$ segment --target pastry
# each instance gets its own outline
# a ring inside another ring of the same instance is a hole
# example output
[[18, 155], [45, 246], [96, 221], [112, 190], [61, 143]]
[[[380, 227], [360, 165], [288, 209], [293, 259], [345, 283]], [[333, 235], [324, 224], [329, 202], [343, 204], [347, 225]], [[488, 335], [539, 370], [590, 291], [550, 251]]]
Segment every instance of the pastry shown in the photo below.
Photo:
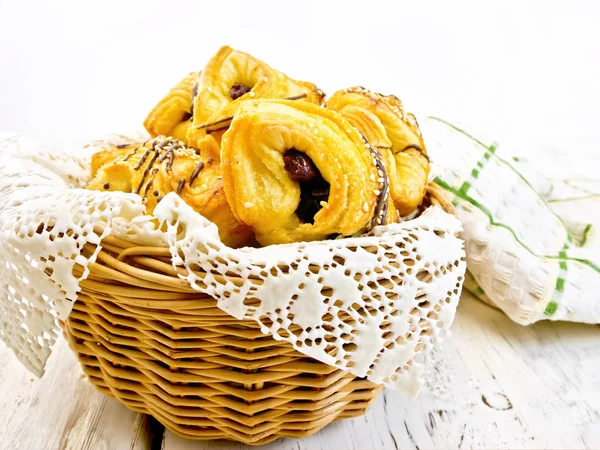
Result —
[[[125, 149], [114, 149], [115, 159], [100, 166], [88, 186], [89, 189], [97, 190], [130, 192], [141, 195], [148, 214], [152, 214], [155, 207], [167, 193], [175, 191], [189, 205], [196, 211], [216, 224], [223, 242], [232, 247], [239, 247], [254, 243], [251, 229], [239, 223], [232, 213], [225, 196], [219, 163], [211, 157], [203, 158], [192, 149], [187, 148], [182, 142], [168, 137], [159, 136], [141, 145], [132, 146]], [[106, 159], [106, 153], [101, 152]]]
[[94, 178], [101, 167], [116, 160], [118, 158], [125, 155], [133, 150], [140, 145], [137, 143], [128, 143], [108, 148], [97, 152], [92, 155], [91, 162], [91, 178]]
[[222, 168], [225, 193], [236, 218], [254, 230], [258, 242], [263, 245], [324, 239], [336, 235], [349, 236], [366, 230], [375, 225], [384, 223], [386, 218], [387, 182], [384, 166], [377, 151], [338, 113], [307, 102], [285, 100], [264, 99], [246, 101], [240, 104], [230, 126], [223, 136], [221, 148]]
[[396, 222], [414, 212], [423, 201], [429, 174], [429, 161], [420, 131], [413, 115], [405, 111], [399, 99], [356, 87], [339, 91], [323, 106], [324, 94], [312, 83], [294, 80], [246, 53], [224, 46], [209, 61], [201, 72], [193, 72], [183, 79], [157, 104], [144, 121], [144, 126], [154, 138], [142, 145], [130, 144], [99, 152], [92, 157], [92, 189], [134, 192], [142, 196], [149, 215], [164, 195], [174, 190], [193, 208], [218, 226], [223, 242], [234, 247], [257, 244], [266, 245], [358, 235], [377, 225]]
[[192, 122], [191, 122], [193, 111], [193, 100], [195, 92], [195, 88], [199, 74], [198, 72], [192, 72], [178, 83], [152, 110], [145, 119], [144, 126], [150, 135], [154, 137], [161, 135], [166, 135], [171, 136], [181, 141], [186, 142], [186, 133]]
[[327, 108], [337, 111], [359, 130], [382, 155], [390, 181], [390, 196], [399, 214], [405, 216], [413, 212], [420, 204], [425, 194], [430, 168], [425, 146], [415, 116], [405, 111], [401, 101], [394, 96], [386, 96], [372, 92], [362, 87], [354, 87], [336, 92], [326, 103]]
[[198, 81], [197, 94], [194, 99], [193, 116], [193, 124], [187, 135], [190, 145], [196, 147], [198, 142], [208, 133], [225, 130], [238, 107], [244, 100], [263, 98], [284, 98], [307, 101], [321, 105], [324, 95], [313, 83], [294, 80], [250, 55], [224, 45], [210, 60], [200, 74]]

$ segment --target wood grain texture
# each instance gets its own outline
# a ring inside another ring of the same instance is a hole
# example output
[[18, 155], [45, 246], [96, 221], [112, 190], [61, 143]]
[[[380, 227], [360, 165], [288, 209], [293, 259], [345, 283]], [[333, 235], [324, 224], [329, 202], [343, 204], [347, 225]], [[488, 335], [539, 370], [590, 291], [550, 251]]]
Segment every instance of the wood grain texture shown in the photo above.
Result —
[[22, 367], [10, 350], [0, 342], [0, 449], [38, 450], [42, 449], [139, 450], [151, 448], [152, 435], [148, 417], [129, 410], [115, 400], [101, 394], [86, 380], [75, 357], [64, 340], [60, 339], [48, 365], [47, 374], [41, 379], [36, 379]]
[[[516, 325], [500, 312], [483, 304], [464, 292], [451, 337], [437, 353], [438, 362], [430, 376], [426, 390], [415, 400], [387, 390], [365, 416], [332, 424], [313, 436], [300, 440], [280, 440], [267, 445], [266, 449], [302, 449], [497, 448], [600, 448], [600, 326], [545, 322], [528, 327]], [[3, 345], [0, 350], [0, 449], [42, 449], [150, 449], [162, 446], [162, 450], [244, 449], [249, 447], [229, 442], [186, 441], [167, 432], [163, 435], [144, 417], [128, 410], [117, 402], [98, 393], [83, 378], [77, 362], [61, 340], [44, 379], [34, 381]]]

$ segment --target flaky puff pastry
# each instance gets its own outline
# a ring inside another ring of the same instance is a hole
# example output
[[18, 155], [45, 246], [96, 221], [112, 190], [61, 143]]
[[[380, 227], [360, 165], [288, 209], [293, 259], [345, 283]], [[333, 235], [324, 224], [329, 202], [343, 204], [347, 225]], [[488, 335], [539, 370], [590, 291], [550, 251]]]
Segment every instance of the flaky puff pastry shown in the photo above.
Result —
[[406, 112], [400, 100], [393, 96], [386, 96], [372, 92], [362, 87], [354, 87], [336, 92], [326, 103], [326, 107], [340, 113], [366, 137], [371, 145], [375, 146], [382, 155], [390, 181], [390, 196], [400, 215], [404, 216], [413, 212], [422, 201], [428, 181], [430, 167], [424, 143], [414, 115]]
[[154, 137], [161, 135], [165, 135], [173, 137], [185, 143], [187, 132], [192, 123], [193, 107], [193, 100], [196, 90], [196, 84], [199, 76], [199, 72], [192, 72], [173, 87], [167, 95], [153, 108], [144, 121], [144, 126], [150, 135]]
[[243, 102], [239, 107], [229, 128], [223, 136], [221, 150], [223, 178], [226, 195], [236, 219], [254, 229], [258, 243], [264, 245], [324, 239], [333, 235], [351, 236], [386, 221], [387, 179], [379, 154], [363, 139], [358, 131], [338, 113], [307, 102], [264, 99]]
[[123, 156], [129, 153], [141, 144], [137, 143], [133, 143], [131, 144], [118, 145], [113, 147], [109, 147], [103, 150], [93, 153], [91, 160], [91, 178], [94, 178], [101, 167], [105, 165], [113, 162], [118, 158]]
[[122, 149], [114, 149], [118, 155], [116, 159], [100, 166], [87, 188], [95, 190], [116, 191], [135, 193], [141, 195], [148, 214], [152, 214], [153, 210], [166, 194], [176, 191], [184, 201], [196, 211], [216, 224], [222, 241], [228, 246], [239, 247], [254, 243], [252, 230], [237, 221], [232, 212], [225, 196], [219, 162], [209, 157], [205, 159], [196, 154], [195, 150], [187, 148], [182, 142], [168, 137], [159, 136], [141, 145], [130, 147], [124, 155]]
[[237, 108], [246, 100], [264, 98], [275, 98], [301, 100], [321, 105], [324, 95], [313, 83], [294, 80], [282, 73], [272, 68], [262, 61], [246, 53], [224, 46], [209, 61], [202, 71], [199, 78], [197, 92], [194, 102], [193, 124], [190, 128], [187, 135], [190, 145], [197, 147], [199, 141], [208, 133], [225, 130], [228, 126]]

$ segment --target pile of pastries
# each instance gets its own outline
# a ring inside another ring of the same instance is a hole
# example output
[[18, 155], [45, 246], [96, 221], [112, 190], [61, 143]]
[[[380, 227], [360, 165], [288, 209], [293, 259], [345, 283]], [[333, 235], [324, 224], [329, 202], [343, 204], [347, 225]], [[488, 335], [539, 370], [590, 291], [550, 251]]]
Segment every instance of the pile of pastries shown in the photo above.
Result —
[[292, 79], [250, 55], [224, 46], [210, 60], [201, 72], [192, 72], [180, 81], [153, 109], [143, 123], [152, 138], [144, 143], [126, 144], [103, 150], [93, 156], [89, 189], [135, 193], [141, 195], [149, 215], [166, 194], [174, 191], [195, 210], [216, 224], [223, 242], [232, 247], [252, 246], [326, 239], [363, 233], [375, 226], [396, 222], [415, 211], [423, 201], [429, 174], [429, 160], [415, 117], [406, 111], [398, 97], [378, 94], [359, 86], [337, 91], [329, 98], [312, 83]]

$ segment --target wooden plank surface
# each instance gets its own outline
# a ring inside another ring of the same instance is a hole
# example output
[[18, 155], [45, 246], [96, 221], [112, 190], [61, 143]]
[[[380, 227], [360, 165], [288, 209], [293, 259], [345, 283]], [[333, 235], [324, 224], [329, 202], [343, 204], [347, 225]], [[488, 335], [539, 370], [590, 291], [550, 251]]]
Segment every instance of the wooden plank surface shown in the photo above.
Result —
[[49, 362], [47, 373], [42, 379], [36, 379], [22, 367], [10, 350], [0, 341], [0, 449], [13, 450], [77, 449], [102, 450], [142, 450], [151, 448], [152, 436], [149, 417], [131, 411], [117, 401], [99, 393], [85, 378], [74, 355], [61, 338]]
[[[336, 423], [304, 440], [280, 440], [268, 445], [267, 449], [382, 449], [407, 448], [600, 448], [600, 326], [546, 322], [527, 327], [516, 325], [500, 312], [480, 303], [464, 292], [450, 339], [437, 354], [438, 362], [431, 374], [425, 391], [417, 399], [408, 399], [397, 393], [386, 391], [365, 416]], [[100, 394], [84, 379], [75, 359], [64, 342], [60, 341], [43, 379], [37, 381], [21, 367], [10, 351], [0, 345], [0, 449], [142, 449], [183, 450], [217, 448], [248, 448], [242, 445], [228, 442], [187, 441], [163, 431], [146, 417], [130, 411], [116, 401]]]

